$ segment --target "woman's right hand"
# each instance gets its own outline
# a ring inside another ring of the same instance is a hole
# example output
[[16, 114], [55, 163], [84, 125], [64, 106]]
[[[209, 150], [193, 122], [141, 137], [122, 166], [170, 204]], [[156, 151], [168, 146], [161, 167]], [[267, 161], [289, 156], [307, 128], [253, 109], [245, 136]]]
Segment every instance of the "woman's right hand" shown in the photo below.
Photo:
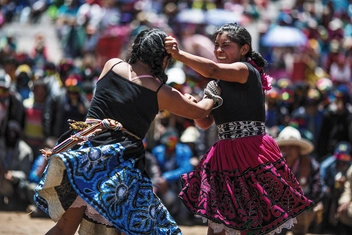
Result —
[[176, 39], [174, 38], [175, 37], [169, 36], [165, 38], [165, 46], [164, 46], [167, 52], [173, 56], [174, 56], [174, 55], [179, 53], [178, 43]]

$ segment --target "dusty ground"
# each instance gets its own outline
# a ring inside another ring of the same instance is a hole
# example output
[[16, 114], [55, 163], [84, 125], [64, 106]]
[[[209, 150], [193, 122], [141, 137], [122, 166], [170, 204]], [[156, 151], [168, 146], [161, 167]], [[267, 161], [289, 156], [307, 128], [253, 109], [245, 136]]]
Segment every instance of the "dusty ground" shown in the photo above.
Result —
[[[23, 212], [0, 212], [0, 234], [3, 235], [42, 235], [50, 229], [55, 223], [49, 219], [32, 219], [27, 213]], [[182, 225], [181, 228], [183, 235], [201, 235], [206, 234], [206, 226], [193, 226], [187, 227]]]

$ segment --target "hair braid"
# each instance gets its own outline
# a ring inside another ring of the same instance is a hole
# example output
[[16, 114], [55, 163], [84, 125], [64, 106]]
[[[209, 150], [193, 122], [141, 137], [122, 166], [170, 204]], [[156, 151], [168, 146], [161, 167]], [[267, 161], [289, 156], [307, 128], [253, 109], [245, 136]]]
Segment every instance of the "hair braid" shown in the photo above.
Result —
[[164, 58], [170, 55], [166, 51], [164, 47], [164, 40], [167, 35], [166, 33], [158, 29], [149, 29], [141, 32], [136, 38], [132, 46], [131, 56], [127, 61], [131, 64], [135, 63], [139, 60], [148, 65], [153, 76], [157, 77], [161, 82], [166, 83], [168, 77], [165, 72], [163, 66], [162, 68]]

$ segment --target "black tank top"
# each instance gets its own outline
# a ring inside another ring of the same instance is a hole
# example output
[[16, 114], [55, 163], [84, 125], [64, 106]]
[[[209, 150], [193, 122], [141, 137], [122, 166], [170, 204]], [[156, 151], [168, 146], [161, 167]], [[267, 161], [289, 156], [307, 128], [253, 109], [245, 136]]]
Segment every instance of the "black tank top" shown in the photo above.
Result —
[[265, 95], [262, 88], [261, 80], [259, 72], [249, 63], [245, 63], [249, 70], [249, 76], [247, 82], [243, 84], [236, 82], [218, 81], [222, 91], [221, 95], [223, 99], [223, 104], [218, 108], [212, 111], [215, 121], [217, 125], [229, 122], [240, 121], [265, 121]]
[[157, 92], [163, 84], [161, 84], [158, 90], [154, 91], [133, 82], [114, 72], [113, 67], [100, 79], [99, 79], [96, 85], [96, 90], [86, 117], [98, 119], [110, 118], [118, 121], [129, 131], [141, 138], [144, 138], [151, 124], [159, 110], [158, 109]]

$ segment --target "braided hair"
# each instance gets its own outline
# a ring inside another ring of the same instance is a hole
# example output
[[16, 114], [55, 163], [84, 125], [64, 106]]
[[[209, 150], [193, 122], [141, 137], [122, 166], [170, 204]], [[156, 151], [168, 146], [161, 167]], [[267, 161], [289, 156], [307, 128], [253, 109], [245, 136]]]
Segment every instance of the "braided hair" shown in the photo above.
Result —
[[161, 30], [157, 29], [147, 29], [140, 32], [134, 40], [130, 54], [130, 58], [126, 61], [130, 64], [133, 64], [140, 61], [148, 65], [153, 76], [157, 77], [162, 83], [166, 83], [168, 77], [165, 72], [162, 66], [163, 61], [166, 56], [171, 60], [171, 56], [167, 52], [164, 47], [164, 40], [168, 35]]
[[246, 44], [249, 45], [249, 51], [244, 55], [245, 61], [243, 62], [248, 62], [254, 66], [259, 72], [261, 76], [263, 87], [263, 89], [268, 90], [271, 88], [270, 82], [272, 78], [265, 73], [265, 69], [267, 68], [268, 64], [266, 60], [261, 56], [261, 54], [253, 50], [252, 45], [252, 38], [249, 32], [244, 27], [239, 25], [236, 23], [228, 23], [216, 29], [213, 35], [213, 41], [215, 41], [217, 36], [227, 32], [227, 37], [233, 42], [239, 44], [237, 45], [242, 46]]

